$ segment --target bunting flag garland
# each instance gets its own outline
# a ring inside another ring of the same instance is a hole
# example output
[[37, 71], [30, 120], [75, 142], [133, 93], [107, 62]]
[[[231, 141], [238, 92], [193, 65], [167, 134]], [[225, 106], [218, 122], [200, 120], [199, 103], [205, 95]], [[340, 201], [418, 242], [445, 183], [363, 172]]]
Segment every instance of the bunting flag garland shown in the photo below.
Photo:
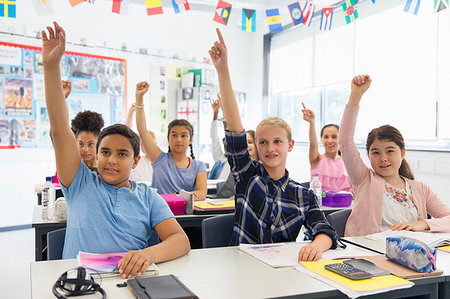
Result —
[[281, 20], [278, 8], [274, 8], [276, 9], [270, 9], [266, 10], [267, 21], [268, 23], [270, 33], [271, 32], [275, 32], [283, 30], [281, 23]]
[[161, 0], [145, 0], [145, 3], [147, 11], [147, 15], [152, 15], [163, 14], [162, 3], [161, 5]]
[[221, 24], [226, 25], [227, 25], [230, 14], [231, 13], [232, 5], [224, 1], [220, 0], [219, 0], [215, 13], [214, 18], [213, 20]]
[[294, 25], [295, 26], [297, 26], [299, 24], [303, 23], [303, 14], [301, 10], [300, 6], [298, 2], [296, 2], [289, 5], [288, 6], [289, 11], [291, 16], [292, 21]]
[[420, 0], [407, 0], [404, 8], [404, 12], [410, 13], [416, 15], [418, 14], [418, 12], [420, 5]]
[[372, 0], [373, 4], [375, 4], [375, 0]]
[[345, 0], [345, 1], [342, 5], [345, 17], [346, 23], [348, 24], [354, 21], [359, 17], [358, 12], [358, 10], [356, 4], [356, 0]]
[[73, 7], [84, 2], [86, 2], [86, 0], [69, 0], [70, 3], [72, 7]]
[[14, 0], [0, 0], [0, 17], [16, 18], [16, 1]]
[[51, 0], [33, 0], [33, 4], [37, 15], [40, 16], [49, 15], [54, 13], [53, 5], [52, 4]]
[[331, 29], [333, 14], [333, 7], [329, 7], [327, 8], [323, 8], [322, 11], [320, 27], [320, 30], [329, 30]]
[[187, 0], [171, 0], [175, 13], [176, 14], [190, 10], [190, 8], [189, 4]]
[[449, 0], [434, 0], [434, 6], [435, 8], [434, 12], [436, 13], [449, 7]]
[[95, 0], [87, 0], [88, 3], [93, 4], [94, 4]]
[[127, 15], [128, 13], [130, 0], [113, 0], [112, 11], [114, 13], [123, 15]]
[[256, 22], [256, 11], [251, 9], [242, 9], [242, 31], [253, 32], [255, 32]]
[[310, 26], [311, 22], [312, 19], [314, 14], [315, 6], [312, 2], [313, 1], [306, 1], [305, 5], [304, 5], [302, 13], [303, 15], [303, 24], [309, 26]]

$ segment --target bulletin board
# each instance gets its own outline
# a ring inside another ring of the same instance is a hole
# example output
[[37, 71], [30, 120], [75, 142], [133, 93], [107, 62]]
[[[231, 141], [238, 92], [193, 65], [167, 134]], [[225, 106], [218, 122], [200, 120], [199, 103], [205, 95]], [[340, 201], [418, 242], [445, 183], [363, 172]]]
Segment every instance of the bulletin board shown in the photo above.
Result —
[[[42, 55], [41, 48], [18, 44], [0, 42], [0, 146], [17, 145], [24, 147], [50, 147], [49, 129], [50, 127], [45, 100]], [[60, 65], [62, 79], [72, 81], [72, 91], [66, 102], [69, 114], [69, 119], [73, 119], [77, 113], [86, 110], [91, 110], [102, 114], [105, 122], [105, 126], [116, 123], [124, 123], [124, 115], [126, 104], [126, 85], [127, 75], [126, 60], [122, 59], [74, 52], [65, 52]]]

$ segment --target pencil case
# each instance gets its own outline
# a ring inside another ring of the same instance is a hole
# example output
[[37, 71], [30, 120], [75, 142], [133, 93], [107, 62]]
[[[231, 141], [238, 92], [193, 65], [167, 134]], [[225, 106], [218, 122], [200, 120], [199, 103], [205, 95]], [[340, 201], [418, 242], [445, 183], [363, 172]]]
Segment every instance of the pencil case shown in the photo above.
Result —
[[390, 260], [400, 264], [416, 271], [424, 273], [432, 272], [436, 270], [436, 249], [418, 240], [412, 238], [396, 236], [398, 237], [390, 237], [386, 238], [386, 257]]

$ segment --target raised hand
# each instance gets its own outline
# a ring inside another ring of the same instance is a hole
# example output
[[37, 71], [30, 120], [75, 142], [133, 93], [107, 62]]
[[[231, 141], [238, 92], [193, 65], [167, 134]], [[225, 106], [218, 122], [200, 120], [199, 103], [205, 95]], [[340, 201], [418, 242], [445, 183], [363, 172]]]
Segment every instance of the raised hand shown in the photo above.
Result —
[[131, 107], [129, 109], [129, 113], [134, 113], [136, 110], [136, 103], [132, 103]]
[[42, 53], [42, 57], [44, 65], [59, 65], [61, 58], [65, 51], [65, 37], [66, 39], [65, 33], [62, 27], [55, 22], [53, 22], [55, 29], [49, 26], [47, 27], [48, 33], [48, 37], [44, 29], [41, 33], [43, 42]]
[[367, 90], [370, 87], [371, 83], [371, 79], [369, 75], [358, 75], [353, 78], [351, 84], [351, 92], [352, 94], [362, 96]]
[[[141, 82], [139, 82], [136, 86], [136, 100], [138, 101], [143, 98], [143, 96], [149, 89], [149, 84], [145, 81]], [[137, 103], [140, 104], [142, 103]]]
[[311, 123], [315, 121], [315, 116], [313, 111], [305, 107], [304, 103], [302, 103], [303, 109], [301, 110], [303, 114], [303, 119], [309, 123]]
[[65, 99], [67, 99], [71, 92], [71, 90], [72, 86], [71, 81], [62, 80], [62, 85]]
[[217, 27], [216, 31], [219, 39], [219, 41], [214, 42], [214, 44], [208, 52], [214, 65], [217, 70], [228, 66], [227, 59], [227, 49], [222, 35], [219, 29]]
[[211, 104], [213, 111], [215, 114], [218, 113], [219, 109], [220, 109], [220, 105], [218, 100], [213, 100]]

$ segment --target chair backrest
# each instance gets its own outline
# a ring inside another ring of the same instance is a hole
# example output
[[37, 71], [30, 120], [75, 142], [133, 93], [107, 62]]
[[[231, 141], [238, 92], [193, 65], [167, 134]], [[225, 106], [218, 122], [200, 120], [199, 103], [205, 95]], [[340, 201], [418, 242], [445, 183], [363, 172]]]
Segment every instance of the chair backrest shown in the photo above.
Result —
[[207, 248], [228, 246], [230, 242], [232, 234], [233, 227], [234, 213], [232, 214], [221, 215], [209, 218], [203, 220], [201, 224], [202, 236], [202, 242], [203, 248]]
[[351, 214], [352, 209], [344, 209], [331, 213], [326, 216], [328, 221], [332, 227], [334, 227], [339, 237], [343, 237], [344, 236], [346, 223], [350, 214]]
[[62, 259], [62, 256], [64, 244], [66, 229], [67, 228], [63, 228], [61, 229], [55, 230], [48, 233], [47, 234], [47, 260], [53, 260]]
[[156, 231], [153, 231], [148, 241], [148, 246], [151, 246], [159, 244], [160, 242], [158, 234], [157, 235]]

